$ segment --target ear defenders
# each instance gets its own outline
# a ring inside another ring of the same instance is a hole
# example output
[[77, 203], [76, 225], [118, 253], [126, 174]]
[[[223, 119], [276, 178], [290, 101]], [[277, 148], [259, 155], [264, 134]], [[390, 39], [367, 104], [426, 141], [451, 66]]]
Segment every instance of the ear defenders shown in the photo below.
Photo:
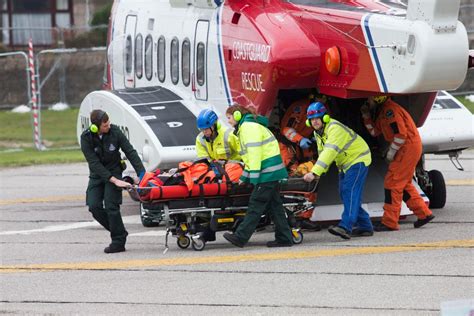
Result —
[[92, 133], [98, 133], [100, 129], [100, 126], [102, 122], [102, 120], [106, 114], [106, 112], [104, 111], [100, 111], [100, 114], [95, 121], [92, 121], [92, 123], [89, 128]]
[[237, 112], [236, 110], [233, 114], [233, 117], [236, 122], [239, 122], [242, 118], [242, 114], [241, 112], [237, 110]]
[[[325, 114], [322, 118], [323, 123], [328, 123], [330, 120], [330, 116], [329, 114]], [[311, 127], [311, 123], [310, 119], [307, 119], [306, 121], [306, 125], [307, 127]]]

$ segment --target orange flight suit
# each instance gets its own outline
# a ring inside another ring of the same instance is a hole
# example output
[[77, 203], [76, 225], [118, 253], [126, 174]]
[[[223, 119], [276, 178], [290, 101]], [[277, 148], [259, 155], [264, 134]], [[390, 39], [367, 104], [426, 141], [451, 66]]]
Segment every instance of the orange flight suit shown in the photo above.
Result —
[[306, 138], [311, 138], [313, 131], [311, 127], [306, 126], [306, 115], [307, 109], [310, 103], [307, 99], [302, 99], [291, 104], [287, 110], [286, 110], [285, 114], [280, 123], [281, 134], [287, 138], [291, 142], [295, 144], [296, 146], [295, 150], [300, 151], [295, 154], [298, 160], [301, 160], [302, 157], [304, 161], [305, 160], [311, 160], [313, 157], [313, 153], [311, 149], [307, 149], [303, 150], [299, 146], [301, 139]]
[[388, 99], [382, 106], [374, 124], [369, 115], [364, 117], [364, 124], [372, 136], [376, 137], [382, 133], [386, 141], [390, 143], [389, 151], [395, 152], [393, 161], [389, 164], [389, 168], [384, 180], [385, 197], [384, 212], [382, 219], [382, 224], [394, 230], [399, 230], [399, 220], [402, 198], [410, 210], [420, 219], [424, 219], [432, 213], [412, 183], [412, 179], [415, 171], [416, 166], [422, 154], [422, 143], [416, 125], [408, 112], [392, 100]]

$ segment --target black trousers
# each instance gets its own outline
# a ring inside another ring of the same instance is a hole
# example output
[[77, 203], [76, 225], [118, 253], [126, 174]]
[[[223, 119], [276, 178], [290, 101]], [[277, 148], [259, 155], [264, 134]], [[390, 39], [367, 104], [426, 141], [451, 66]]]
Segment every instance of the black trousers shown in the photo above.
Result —
[[110, 232], [112, 243], [120, 246], [125, 245], [127, 235], [128, 235], [123, 223], [120, 211], [120, 206], [122, 203], [122, 190], [111, 183], [95, 178], [89, 178], [89, 181], [86, 194], [86, 203], [89, 207], [89, 211], [91, 212], [94, 219]]

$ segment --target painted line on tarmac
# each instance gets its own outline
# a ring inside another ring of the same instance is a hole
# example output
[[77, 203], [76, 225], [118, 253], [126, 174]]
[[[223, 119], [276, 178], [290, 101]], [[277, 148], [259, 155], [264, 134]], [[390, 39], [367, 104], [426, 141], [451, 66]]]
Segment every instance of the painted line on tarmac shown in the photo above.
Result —
[[41, 197], [37, 198], [17, 199], [12, 199], [0, 200], [0, 205], [5, 205], [33, 203], [42, 203], [57, 202], [78, 201], [80, 200], [85, 201], [85, 195], [64, 195], [66, 196], [61, 196]]
[[408, 252], [445, 249], [454, 248], [474, 248], [474, 239], [467, 240], [450, 240], [427, 243], [411, 244], [388, 246], [377, 246], [350, 248], [339, 248], [319, 250], [274, 252], [266, 253], [219, 256], [193, 257], [180, 257], [161, 259], [149, 259], [114, 261], [66, 263], [57, 263], [22, 265], [4, 265], [0, 266], [0, 273], [48, 272], [65, 271], [96, 270], [116, 270], [146, 268], [165, 266], [183, 266], [188, 265], [226, 263], [289, 260], [309, 259], [323, 257], [328, 257], [377, 254], [387, 253]]
[[474, 184], [474, 179], [459, 179], [455, 180], [450, 180], [446, 181], [446, 185], [453, 186], [473, 186]]
[[[39, 203], [62, 202], [81, 201], [85, 201], [87, 196], [83, 195], [65, 195], [63, 196], [55, 196], [43, 197], [33, 198], [11, 199], [7, 199], [1, 200], [0, 198], [0, 205], [13, 205], [18, 204]], [[126, 192], [124, 192], [122, 196], [127, 197], [130, 195]]]
[[[36, 229], [24, 230], [10, 231], [6, 231], [0, 232], [0, 235], [28, 235], [38, 233], [46, 233], [64, 231], [82, 228], [93, 227], [98, 227], [100, 226], [97, 222], [93, 221], [86, 222], [82, 222], [66, 224], [56, 225], [52, 225], [41, 228]], [[128, 216], [123, 216], [122, 219], [125, 224], [136, 224], [140, 223], [139, 217], [135, 215]], [[135, 235], [139, 236], [140, 235], [134, 234], [130, 235]], [[163, 236], [166, 234], [163, 232]]]

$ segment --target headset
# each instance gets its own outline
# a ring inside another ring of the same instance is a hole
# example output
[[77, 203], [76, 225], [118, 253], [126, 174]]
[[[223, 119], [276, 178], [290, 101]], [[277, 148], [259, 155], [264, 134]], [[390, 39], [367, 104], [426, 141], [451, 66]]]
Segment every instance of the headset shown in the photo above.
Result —
[[242, 118], [242, 113], [238, 110], [233, 113], [233, 117], [236, 122], [239, 122]]
[[99, 132], [101, 124], [102, 124], [102, 120], [106, 114], [106, 112], [99, 109], [100, 113], [95, 121], [93, 121], [91, 120], [92, 123], [89, 128], [90, 131], [95, 134]]
[[[329, 114], [325, 114], [322, 118], [323, 123], [328, 123], [330, 120], [330, 116]], [[312, 126], [311, 123], [310, 119], [307, 119], [306, 121], [306, 125], [307, 127], [311, 127]]]

